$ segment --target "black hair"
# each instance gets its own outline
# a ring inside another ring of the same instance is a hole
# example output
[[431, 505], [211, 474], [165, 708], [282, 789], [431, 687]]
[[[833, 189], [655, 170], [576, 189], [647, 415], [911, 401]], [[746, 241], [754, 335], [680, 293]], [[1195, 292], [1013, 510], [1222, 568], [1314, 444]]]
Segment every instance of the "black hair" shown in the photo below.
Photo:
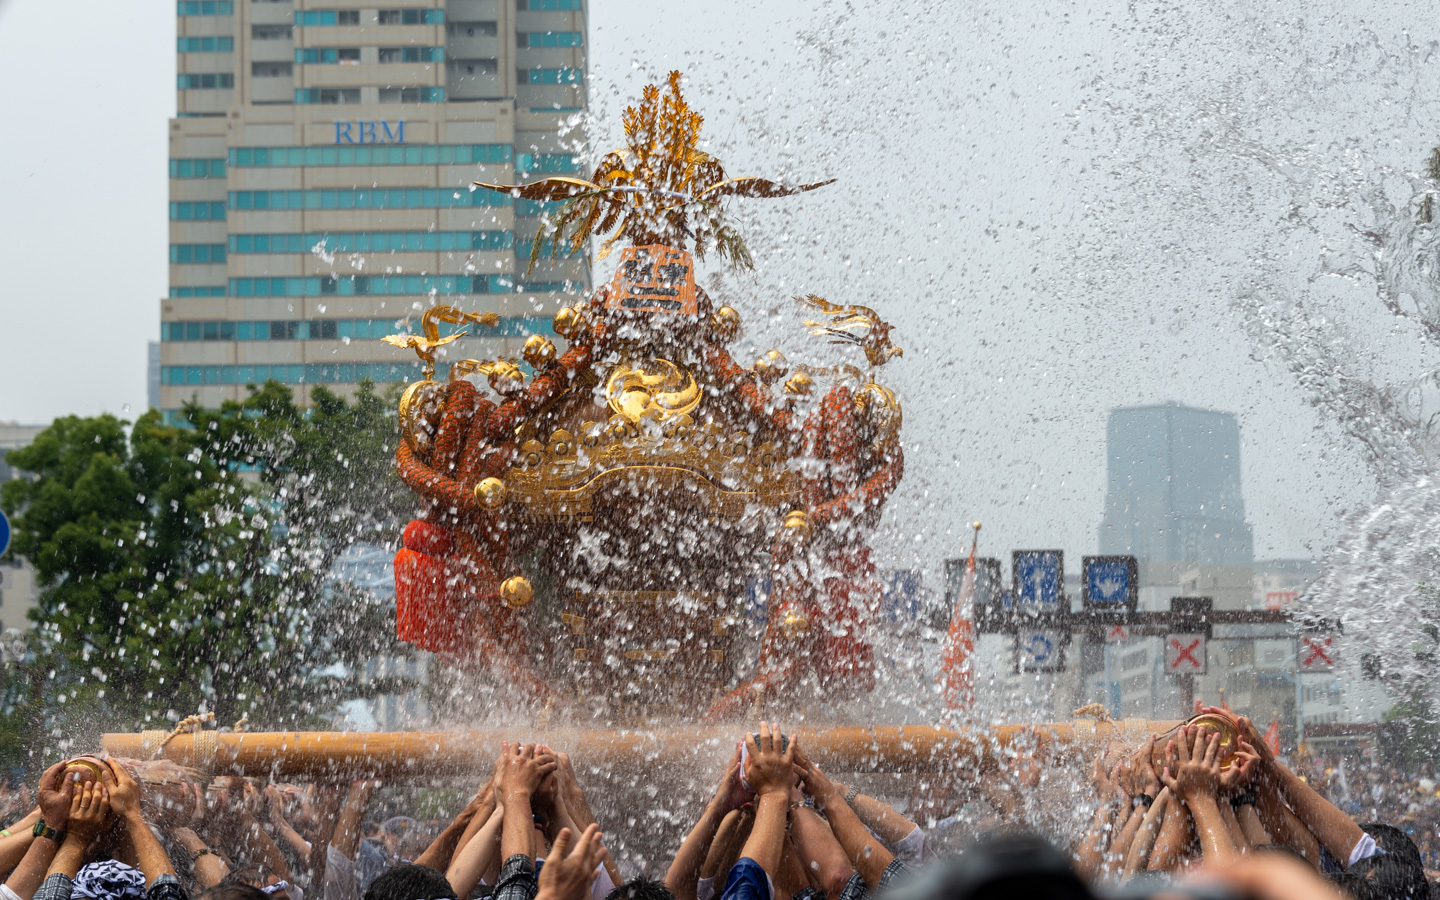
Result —
[[675, 900], [673, 893], [661, 882], [641, 875], [614, 887], [607, 895], [605, 900]]
[[937, 865], [890, 892], [888, 900], [1011, 900], [1020, 896], [1031, 900], [1091, 900], [1092, 895], [1064, 855], [1045, 839], [1035, 835], [1003, 833], [982, 838], [971, 845], [955, 860]]
[[271, 900], [268, 896], [258, 888], [248, 884], [227, 881], [205, 890], [198, 895], [196, 900]]
[[406, 863], [392, 867], [377, 877], [365, 892], [363, 900], [456, 900], [456, 893], [442, 873], [431, 867]]
[[1362, 830], [1371, 836], [1383, 852], [1359, 861], [1335, 878], [1336, 883], [1357, 900], [1429, 900], [1430, 888], [1419, 852], [1410, 838], [1397, 828], [1377, 823], [1368, 823], [1361, 826]]

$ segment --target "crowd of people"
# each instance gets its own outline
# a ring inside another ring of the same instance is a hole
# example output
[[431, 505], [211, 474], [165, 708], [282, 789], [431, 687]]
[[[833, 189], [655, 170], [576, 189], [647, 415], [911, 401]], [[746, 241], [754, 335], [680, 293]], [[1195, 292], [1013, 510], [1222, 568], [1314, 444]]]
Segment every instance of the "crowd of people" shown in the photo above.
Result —
[[[626, 873], [613, 857], [570, 757], [543, 744], [507, 744], [462, 811], [447, 823], [406, 816], [376, 817], [377, 781], [304, 786], [225, 776], [206, 778], [166, 763], [82, 756], [50, 766], [33, 786], [0, 784], [0, 810], [12, 824], [0, 831], [0, 900], [306, 900], [609, 900], [861, 900], [880, 895], [916, 900], [1004, 897], [1089, 897], [1117, 891], [1126, 896], [1174, 895], [1223, 897], [1429, 900], [1431, 889], [1420, 847], [1433, 846], [1433, 836], [1384, 824], [1362, 824], [1326, 796], [1336, 768], [1311, 761], [1293, 771], [1272, 751], [1248, 719], [1225, 710], [1204, 709], [1234, 724], [1228, 735], [1196, 723], [1132, 747], [1106, 745], [1088, 765], [1088, 778], [1049, 777], [1076, 764], [1072, 756], [1040, 741], [1025, 750], [988, 753], [937, 777], [916, 778], [909, 798], [887, 802], [824, 772], [799, 741], [768, 722], [742, 737], [684, 838], [666, 852], [668, 865]], [[1028, 810], [1039, 803], [1087, 817], [1088, 827], [1041, 837]], [[636, 810], [600, 810], [610, 827], [645, 827]], [[1342, 769], [1345, 803], [1371, 783]], [[983, 820], [957, 811], [985, 806]]]

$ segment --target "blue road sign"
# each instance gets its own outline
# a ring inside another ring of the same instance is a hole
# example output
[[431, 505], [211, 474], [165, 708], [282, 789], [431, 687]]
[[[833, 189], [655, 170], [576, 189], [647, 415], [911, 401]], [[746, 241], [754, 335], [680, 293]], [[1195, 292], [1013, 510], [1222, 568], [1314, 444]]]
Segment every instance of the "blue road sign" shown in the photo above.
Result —
[[1016, 635], [1017, 667], [1020, 671], [1059, 671], [1063, 669], [1063, 646], [1065, 635], [1058, 631], [1037, 629], [1029, 631], [1022, 631]]
[[1023, 608], [1038, 608], [1044, 610], [1060, 610], [1062, 599], [1062, 552], [1057, 550], [1044, 551], [1013, 551], [1013, 574], [1016, 605]]
[[1082, 558], [1082, 607], [1088, 611], [1102, 614], [1133, 612], [1138, 609], [1139, 589], [1138, 560], [1133, 556], [1120, 555], [1116, 556], [1087, 556]]
[[1126, 560], [1117, 559], [1091, 560], [1086, 570], [1086, 580], [1089, 602], [1095, 605], [1120, 606], [1126, 603], [1130, 592], [1131, 580], [1130, 568]]
[[11, 530], [9, 521], [3, 511], [0, 511], [0, 555], [4, 554], [8, 548], [11, 536]]

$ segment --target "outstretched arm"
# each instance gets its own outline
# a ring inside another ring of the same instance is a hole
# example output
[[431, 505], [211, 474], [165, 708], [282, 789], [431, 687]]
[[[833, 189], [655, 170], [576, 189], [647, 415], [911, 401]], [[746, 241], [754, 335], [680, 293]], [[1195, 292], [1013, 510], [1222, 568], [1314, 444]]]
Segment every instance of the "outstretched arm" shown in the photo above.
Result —
[[725, 768], [715, 791], [698, 820], [682, 843], [664, 878], [665, 887], [679, 900], [695, 900], [697, 883], [702, 866], [723, 820], [729, 811], [728, 794], [738, 774], [740, 757], [738, 748]]

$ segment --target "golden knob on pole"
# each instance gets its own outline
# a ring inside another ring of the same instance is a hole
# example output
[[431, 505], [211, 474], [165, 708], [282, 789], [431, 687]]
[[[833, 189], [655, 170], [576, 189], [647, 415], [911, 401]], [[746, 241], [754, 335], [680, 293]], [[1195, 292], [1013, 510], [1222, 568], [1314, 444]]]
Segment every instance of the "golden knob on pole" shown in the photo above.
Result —
[[789, 640], [797, 640], [807, 635], [810, 629], [810, 621], [798, 607], [788, 606], [782, 609], [779, 627], [781, 634]]
[[554, 316], [552, 322], [555, 332], [559, 335], [568, 339], [572, 339], [584, 329], [584, 320], [582, 314], [575, 308], [567, 306], [557, 311]]
[[528, 580], [522, 576], [513, 576], [502, 583], [500, 590], [501, 599], [507, 607], [513, 610], [518, 610], [528, 605], [533, 599], [533, 588]]
[[542, 335], [536, 334], [527, 339], [523, 348], [523, 357], [528, 364], [537, 369], [553, 361], [556, 356], [556, 347], [550, 340]]
[[803, 370], [796, 370], [784, 384], [783, 389], [786, 394], [793, 395], [809, 395], [815, 381]]
[[812, 532], [811, 520], [808, 514], [802, 510], [793, 510], [786, 515], [783, 523], [784, 533], [789, 540], [796, 542], [803, 542], [809, 538]]
[[719, 343], [730, 343], [739, 335], [741, 328], [741, 320], [737, 311], [729, 306], [722, 306], [712, 314], [711, 326], [715, 339]]
[[479, 482], [474, 489], [474, 496], [477, 502], [488, 509], [496, 509], [505, 502], [506, 487], [503, 481], [494, 477], [488, 477]]

